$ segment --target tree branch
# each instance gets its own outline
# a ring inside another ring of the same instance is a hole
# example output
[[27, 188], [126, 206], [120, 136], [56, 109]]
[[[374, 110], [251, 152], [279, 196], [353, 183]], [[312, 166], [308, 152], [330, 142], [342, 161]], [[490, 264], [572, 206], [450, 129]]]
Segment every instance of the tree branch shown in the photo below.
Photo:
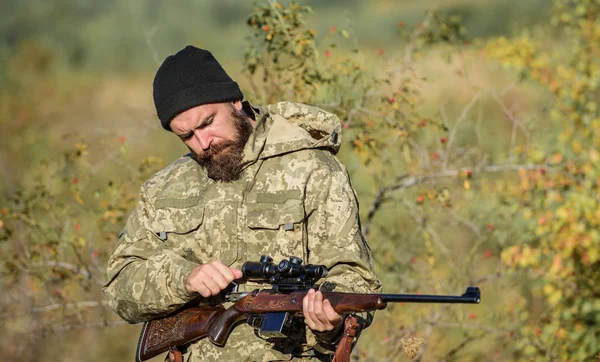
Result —
[[423, 183], [439, 179], [455, 177], [469, 170], [475, 173], [490, 173], [512, 171], [517, 171], [521, 169], [530, 170], [538, 170], [547, 166], [540, 164], [505, 164], [503, 165], [495, 165], [483, 166], [475, 168], [471, 168], [465, 167], [452, 170], [445, 170], [430, 174], [418, 176], [411, 176], [407, 174], [397, 177], [395, 185], [381, 187], [378, 192], [368, 212], [366, 222], [363, 223], [363, 230], [365, 235], [368, 235], [371, 223], [377, 211], [379, 210], [388, 194], [395, 191], [399, 191]]

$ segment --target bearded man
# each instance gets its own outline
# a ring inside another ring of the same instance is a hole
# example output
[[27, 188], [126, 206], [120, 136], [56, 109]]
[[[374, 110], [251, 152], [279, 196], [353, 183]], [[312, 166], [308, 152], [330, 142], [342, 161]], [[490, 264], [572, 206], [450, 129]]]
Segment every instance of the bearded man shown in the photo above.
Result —
[[[237, 84], [230, 78], [210, 52], [189, 46], [164, 60], [155, 77], [153, 93], [157, 114], [163, 127], [180, 138], [191, 152], [177, 160], [150, 178], [141, 188], [140, 200], [130, 216], [108, 264], [105, 292], [112, 308], [127, 322], [137, 323], [167, 315], [190, 303], [210, 304], [221, 297], [232, 281], [242, 277], [241, 266], [245, 261], [258, 261], [261, 255], [270, 255], [277, 261], [298, 255], [308, 264], [323, 264], [330, 269], [324, 282], [331, 290], [370, 293], [379, 291], [381, 285], [374, 272], [369, 248], [361, 233], [357, 200], [344, 166], [335, 157], [341, 143], [341, 127], [338, 117], [317, 108], [297, 103], [283, 102], [263, 107], [255, 107], [246, 102]], [[187, 347], [186, 361], [220, 361], [329, 360], [342, 333], [342, 316], [336, 313], [320, 291], [311, 290], [303, 300], [304, 320], [289, 339], [261, 339], [256, 336], [252, 327], [243, 324], [234, 329], [223, 348], [214, 346], [205, 338]], [[249, 282], [240, 286], [240, 291], [250, 291], [269, 286]]]

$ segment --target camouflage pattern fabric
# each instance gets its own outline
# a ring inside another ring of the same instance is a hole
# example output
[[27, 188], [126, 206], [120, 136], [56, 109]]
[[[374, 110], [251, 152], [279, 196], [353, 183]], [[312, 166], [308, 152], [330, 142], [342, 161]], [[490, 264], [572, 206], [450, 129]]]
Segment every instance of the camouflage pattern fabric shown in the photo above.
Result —
[[[282, 102], [263, 108], [255, 108], [256, 127], [244, 150], [243, 171], [239, 180], [227, 183], [212, 181], [191, 157], [184, 156], [156, 174], [143, 185], [139, 202], [132, 213], [109, 261], [104, 291], [111, 306], [124, 320], [135, 323], [163, 316], [178, 309], [184, 304], [198, 297], [198, 293], [189, 293], [185, 287], [186, 276], [199, 264], [213, 260], [220, 260], [228, 266], [239, 268], [246, 261], [257, 261], [263, 254], [272, 256], [276, 262], [293, 255], [301, 257], [305, 263], [326, 265], [331, 270], [325, 281], [337, 291], [376, 293], [382, 286], [374, 272], [369, 248], [361, 233], [357, 201], [346, 170], [335, 156], [341, 144], [341, 128], [339, 118], [318, 108], [296, 103]], [[329, 360], [322, 353], [331, 353], [331, 346], [326, 344], [327, 334], [307, 332], [275, 343], [258, 338], [249, 325], [239, 325], [232, 333], [225, 347], [215, 347], [206, 338], [189, 346], [185, 361], [228, 361]], [[241, 286], [241, 292], [269, 286], [249, 283]]]

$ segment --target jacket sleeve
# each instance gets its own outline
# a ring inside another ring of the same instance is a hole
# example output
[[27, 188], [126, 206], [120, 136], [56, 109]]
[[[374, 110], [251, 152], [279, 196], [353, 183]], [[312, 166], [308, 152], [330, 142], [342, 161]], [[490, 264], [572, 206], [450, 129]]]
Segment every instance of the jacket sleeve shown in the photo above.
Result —
[[[369, 247], [361, 232], [358, 210], [358, 203], [345, 168], [331, 155], [326, 154], [324, 167], [320, 167], [313, 171], [307, 185], [305, 207], [308, 214], [307, 231], [309, 263], [326, 265], [329, 270], [328, 276], [322, 281], [321, 288], [340, 292], [377, 293], [381, 291], [381, 284], [374, 271]], [[331, 352], [333, 347], [339, 338], [341, 329], [326, 333], [313, 332], [318, 344], [314, 347], [323, 353]], [[363, 313], [361, 316], [364, 322], [364, 327], [368, 326], [373, 317], [373, 313]], [[307, 340], [312, 337], [308, 333]]]
[[116, 247], [108, 261], [107, 272], [107, 281], [103, 288], [105, 295], [114, 311], [125, 320], [131, 323], [141, 322], [165, 315], [176, 310], [184, 304], [195, 298], [198, 294], [188, 292], [185, 286], [185, 280], [189, 274], [198, 264], [187, 260], [171, 250], [166, 249], [163, 242], [152, 232], [148, 228], [148, 224], [153, 215], [153, 209], [143, 188], [140, 200], [130, 217]]

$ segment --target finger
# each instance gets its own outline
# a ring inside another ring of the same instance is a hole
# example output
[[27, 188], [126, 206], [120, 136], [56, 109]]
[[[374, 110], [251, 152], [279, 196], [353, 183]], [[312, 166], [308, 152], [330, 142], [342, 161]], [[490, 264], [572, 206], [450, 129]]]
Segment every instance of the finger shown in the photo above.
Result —
[[326, 314], [323, 309], [323, 296], [321, 292], [317, 291], [315, 295], [314, 302], [314, 314], [318, 321], [318, 323], [322, 329], [320, 330], [329, 330], [333, 329], [333, 326], [328, 319]]
[[229, 283], [223, 275], [218, 272], [220, 271], [216, 271], [215, 273], [207, 277], [210, 281], [210, 279], [218, 286], [219, 290], [223, 290], [227, 288], [229, 284]]
[[231, 272], [234, 274], [234, 278], [237, 279], [239, 279], [243, 277], [243, 272], [241, 270], [233, 268], [230, 268]]
[[321, 310], [322, 298], [319, 302], [318, 297], [320, 293], [313, 290], [311, 299], [309, 300], [308, 309], [312, 321], [314, 325], [313, 329], [319, 331], [323, 331], [325, 327], [321, 320], [319, 314]]
[[213, 280], [211, 279], [207, 279], [205, 280], [204, 281], [204, 286], [208, 289], [210, 290], [210, 295], [212, 296], [216, 295], [220, 293], [221, 289], [217, 283]]
[[309, 307], [314, 296], [314, 290], [310, 289], [306, 294], [304, 298], [303, 299], [303, 311], [305, 322], [305, 323], [309, 328], [313, 329], [315, 328], [315, 324], [311, 316], [311, 312], [312, 313], [309, 309]]
[[214, 261], [210, 263], [216, 270], [216, 272], [223, 276], [223, 277], [226, 281], [227, 285], [228, 284], [235, 279], [235, 276], [231, 269], [219, 261]]
[[219, 291], [226, 288], [229, 284], [226, 280], [220, 273], [217, 267], [211, 262], [207, 264], [201, 265], [198, 269], [197, 273], [192, 277], [196, 282], [200, 284], [204, 284], [212, 293], [215, 285], [219, 288]]
[[334, 327], [338, 325], [342, 320], [342, 316], [338, 313], [336, 312], [331, 303], [328, 299], [325, 299], [323, 303], [323, 309], [328, 320]]
[[194, 286], [194, 290], [198, 292], [201, 296], [206, 298], [211, 296], [211, 292], [203, 283]]

